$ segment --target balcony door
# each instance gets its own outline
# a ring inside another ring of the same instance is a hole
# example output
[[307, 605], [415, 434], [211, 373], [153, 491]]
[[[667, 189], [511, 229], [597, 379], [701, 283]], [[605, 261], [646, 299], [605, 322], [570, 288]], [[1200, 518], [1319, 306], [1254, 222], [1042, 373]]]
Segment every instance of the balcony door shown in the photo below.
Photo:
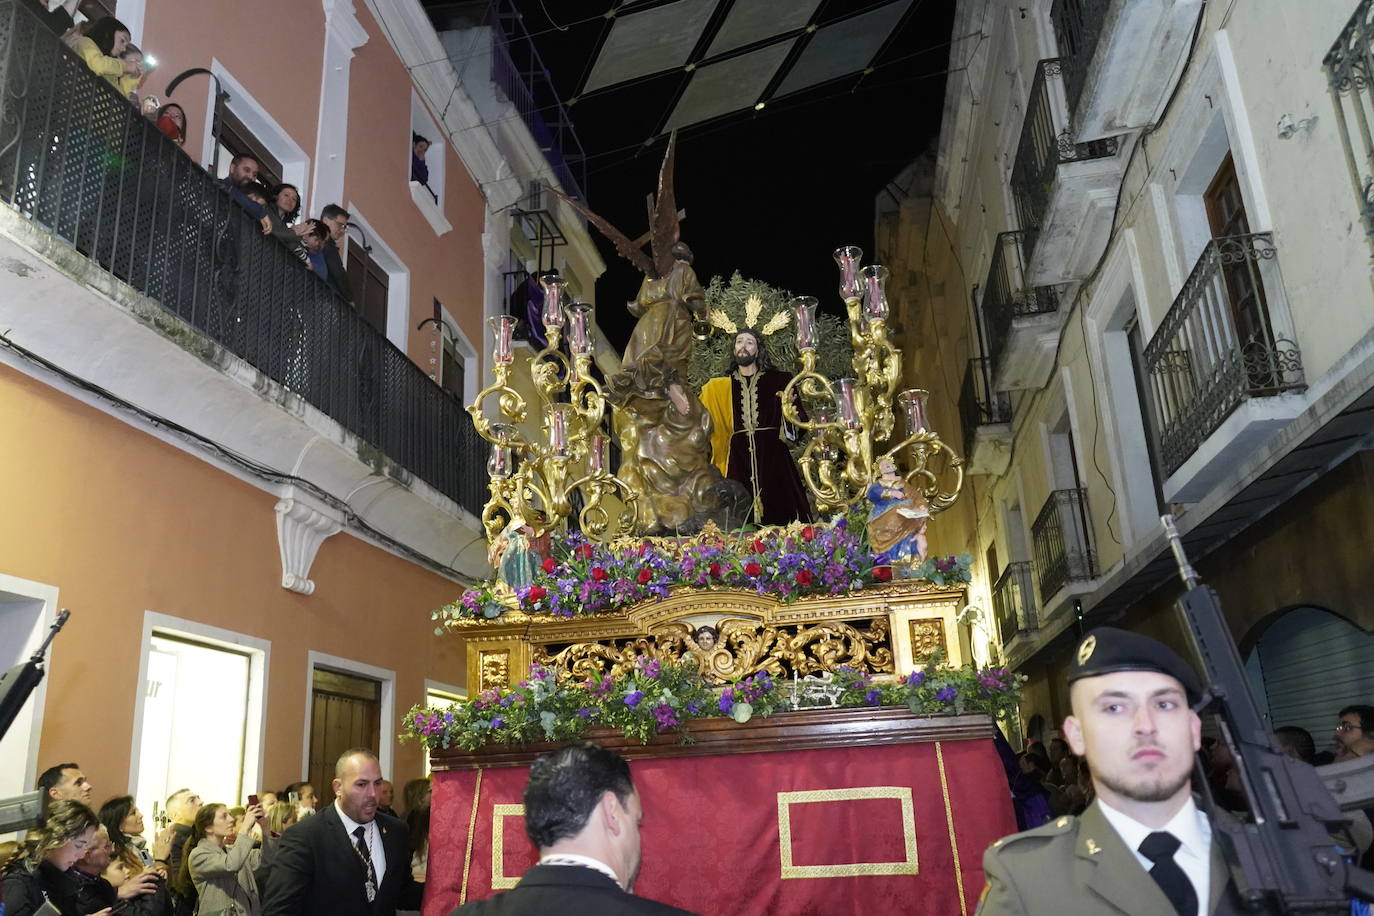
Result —
[[354, 304], [364, 319], [382, 336], [386, 336], [389, 292], [389, 275], [362, 245], [350, 244], [348, 248], [348, 262], [346, 270], [350, 290]]
[[357, 747], [378, 749], [380, 740], [381, 685], [377, 680], [317, 667], [313, 673], [309, 760], [308, 765], [309, 779], [319, 798], [318, 807], [333, 802], [331, 787], [336, 760], [345, 750]]
[[[1265, 298], [1254, 249], [1248, 239], [1238, 240], [1252, 233], [1232, 156], [1228, 153], [1203, 196], [1212, 239], [1238, 238], [1236, 242], [1219, 245], [1220, 271], [1242, 357], [1258, 343], [1266, 354], [1273, 351], [1273, 341]], [[1269, 373], [1261, 369], [1261, 377], [1267, 377]]]

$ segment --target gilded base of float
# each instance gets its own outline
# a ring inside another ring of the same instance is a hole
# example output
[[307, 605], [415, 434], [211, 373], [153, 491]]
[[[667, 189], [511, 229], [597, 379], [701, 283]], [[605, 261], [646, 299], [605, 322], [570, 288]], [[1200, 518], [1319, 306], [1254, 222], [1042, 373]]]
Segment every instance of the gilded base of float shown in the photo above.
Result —
[[[940, 587], [924, 581], [899, 581], [846, 596], [807, 597], [788, 603], [749, 591], [681, 589], [660, 601], [643, 602], [620, 611], [570, 618], [510, 611], [493, 620], [466, 619], [449, 624], [466, 640], [467, 685], [473, 693], [506, 686], [522, 678], [534, 662], [551, 667], [561, 675], [580, 679], [628, 673], [639, 655], [675, 662], [690, 654], [701, 660], [703, 672], [715, 683], [729, 683], [763, 670], [776, 678], [820, 674], [848, 665], [882, 680], [910, 671], [939, 649], [954, 667], [970, 660], [967, 628], [957, 621], [966, 599], [963, 587]], [[700, 646], [693, 633], [706, 624], [720, 631], [716, 646]]]

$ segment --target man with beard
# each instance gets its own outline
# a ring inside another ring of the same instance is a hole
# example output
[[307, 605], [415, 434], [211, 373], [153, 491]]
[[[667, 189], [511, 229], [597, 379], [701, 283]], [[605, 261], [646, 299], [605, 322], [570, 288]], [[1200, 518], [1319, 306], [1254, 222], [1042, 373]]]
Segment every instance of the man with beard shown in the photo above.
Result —
[[783, 437], [784, 422], [781, 394], [791, 378], [788, 374], [770, 367], [762, 336], [752, 328], [742, 328], [735, 336], [729, 375], [710, 379], [703, 387], [700, 398], [713, 420], [712, 459], [723, 475], [746, 485], [753, 497], [752, 521], [758, 525], [784, 525], [798, 520], [810, 522], [812, 515], [800, 474]]
[[1192, 708], [1201, 695], [1201, 682], [1192, 667], [1165, 645], [1145, 636], [1103, 626], [1088, 633], [1078, 646], [1069, 674], [1071, 711], [1061, 730], [1073, 753], [1087, 758], [1096, 798], [1080, 817], [1065, 816], [1041, 827], [996, 841], [984, 854], [985, 886], [978, 914], [1167, 914], [1193, 916], [1232, 911], [1237, 906], [1228, 890], [1228, 873], [1219, 845], [1212, 842], [1211, 820], [1193, 801], [1190, 779], [1201, 738], [1201, 721]]

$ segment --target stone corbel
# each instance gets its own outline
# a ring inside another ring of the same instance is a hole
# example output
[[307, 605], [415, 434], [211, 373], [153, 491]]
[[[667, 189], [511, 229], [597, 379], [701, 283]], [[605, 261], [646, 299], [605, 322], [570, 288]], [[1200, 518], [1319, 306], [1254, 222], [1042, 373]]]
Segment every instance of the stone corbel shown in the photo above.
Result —
[[336, 510], [308, 497], [294, 488], [286, 488], [275, 507], [277, 531], [282, 568], [282, 587], [304, 595], [313, 594], [316, 585], [309, 577], [310, 568], [323, 541], [342, 529], [342, 517]]

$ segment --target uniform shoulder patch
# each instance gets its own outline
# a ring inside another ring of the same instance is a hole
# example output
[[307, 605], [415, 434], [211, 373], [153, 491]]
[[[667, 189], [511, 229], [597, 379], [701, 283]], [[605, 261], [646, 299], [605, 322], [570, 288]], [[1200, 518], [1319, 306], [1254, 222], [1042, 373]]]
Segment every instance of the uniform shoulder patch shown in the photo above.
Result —
[[998, 840], [992, 844], [992, 848], [999, 849], [1011, 844], [1027, 839], [1052, 837], [1068, 833], [1072, 830], [1076, 823], [1076, 818], [1072, 816], [1061, 816], [1050, 821], [1039, 827], [1008, 836]]

